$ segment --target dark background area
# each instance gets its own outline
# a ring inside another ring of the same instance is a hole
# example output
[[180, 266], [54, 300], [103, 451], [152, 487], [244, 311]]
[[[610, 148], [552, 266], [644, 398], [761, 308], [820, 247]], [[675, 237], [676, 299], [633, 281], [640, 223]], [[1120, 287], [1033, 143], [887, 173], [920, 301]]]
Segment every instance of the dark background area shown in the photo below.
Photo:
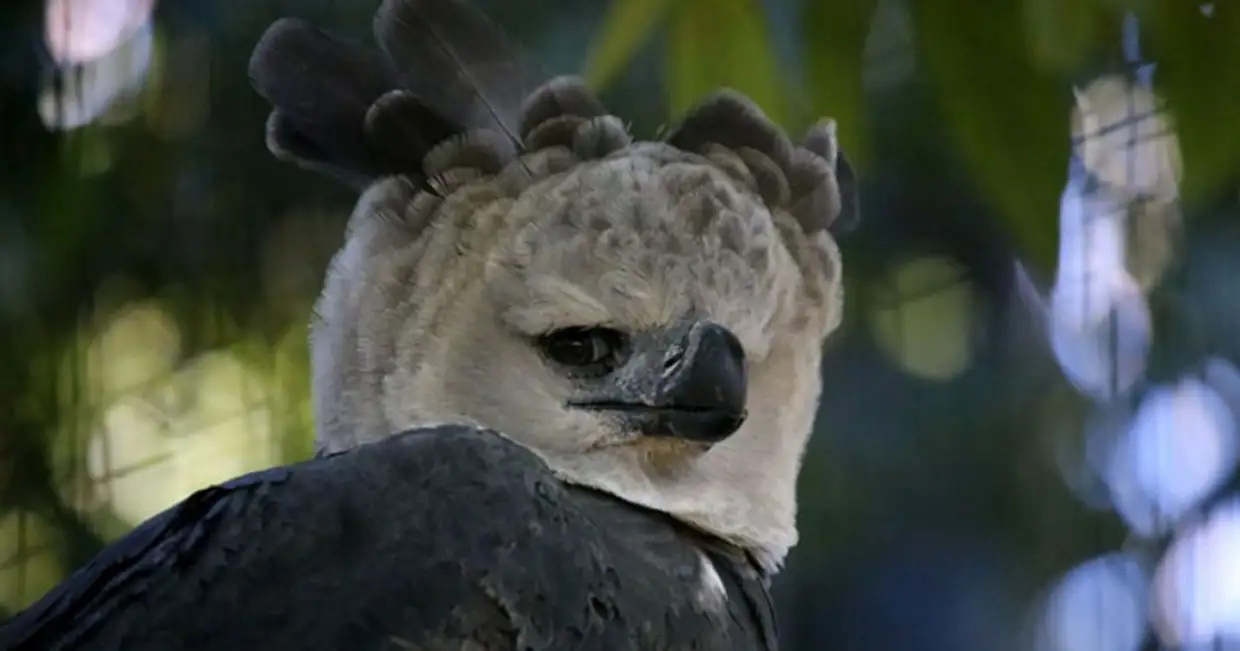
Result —
[[[479, 3], [550, 72], [588, 71], [611, 109], [647, 137], [704, 90], [726, 84], [747, 91], [794, 130], [821, 113], [835, 116], [862, 179], [862, 224], [843, 241], [848, 296], [845, 324], [828, 345], [821, 412], [800, 482], [802, 540], [776, 584], [785, 648], [1116, 651], [1240, 644], [1240, 502], [1235, 494], [1240, 408], [1240, 309], [1236, 167], [1240, 118], [1240, 6], [1177, 2], [941, 0], [705, 2], [539, 0]], [[51, 0], [0, 6], [0, 618], [31, 602], [111, 539], [198, 488], [250, 470], [306, 458], [312, 441], [305, 326], [327, 262], [339, 243], [354, 194], [272, 159], [262, 142], [267, 106], [249, 86], [245, 66], [257, 37], [276, 17], [295, 15], [364, 39], [376, 1]]]

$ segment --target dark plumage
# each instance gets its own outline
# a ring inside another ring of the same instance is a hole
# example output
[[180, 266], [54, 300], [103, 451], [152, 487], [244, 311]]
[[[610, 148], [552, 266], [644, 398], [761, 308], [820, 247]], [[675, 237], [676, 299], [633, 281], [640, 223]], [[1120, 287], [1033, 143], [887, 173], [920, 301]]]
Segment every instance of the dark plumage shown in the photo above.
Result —
[[[325, 458], [256, 473], [198, 492], [118, 541], [32, 607], [0, 627], [0, 648], [9, 651], [66, 651], [72, 649], [143, 651], [439, 649], [775, 649], [774, 622], [763, 576], [744, 553], [692, 531], [664, 515], [633, 506], [593, 491], [563, 485], [533, 453], [491, 432], [459, 425], [416, 430]], [[697, 599], [703, 582], [699, 552], [709, 556], [729, 594], [717, 612]]]

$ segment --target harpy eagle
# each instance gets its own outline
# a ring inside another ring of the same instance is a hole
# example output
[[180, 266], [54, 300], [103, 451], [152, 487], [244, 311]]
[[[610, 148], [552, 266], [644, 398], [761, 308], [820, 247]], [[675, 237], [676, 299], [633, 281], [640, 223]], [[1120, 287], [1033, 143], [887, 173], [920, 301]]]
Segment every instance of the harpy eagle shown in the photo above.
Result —
[[837, 149], [832, 123], [824, 121], [794, 143], [742, 95], [725, 91], [708, 98], [658, 141], [637, 142], [576, 78], [554, 78], [534, 87], [496, 27], [460, 0], [385, 0], [374, 18], [377, 53], [288, 18], [275, 23], [260, 40], [250, 66], [255, 87], [273, 105], [267, 143], [276, 155], [365, 188], [325, 282], [311, 337], [318, 458], [208, 487], [142, 524], [0, 629], [4, 651], [124, 650], [603, 650], [774, 649], [778, 643], [767, 583], [797, 538], [795, 482], [818, 402], [822, 343], [841, 321], [841, 258], [829, 229], [857, 206], [851, 171]]

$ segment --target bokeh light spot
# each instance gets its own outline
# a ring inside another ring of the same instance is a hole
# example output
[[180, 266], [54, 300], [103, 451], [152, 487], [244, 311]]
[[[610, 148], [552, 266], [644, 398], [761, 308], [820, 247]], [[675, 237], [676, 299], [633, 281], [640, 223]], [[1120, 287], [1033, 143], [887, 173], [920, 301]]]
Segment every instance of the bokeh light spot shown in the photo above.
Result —
[[1036, 648], [1040, 651], [1136, 651], [1145, 637], [1145, 576], [1138, 562], [1127, 554], [1115, 553], [1087, 561], [1072, 570], [1060, 580], [1047, 597], [1042, 614]]
[[1155, 575], [1153, 617], [1158, 634], [1166, 644], [1187, 647], [1221, 648], [1221, 643], [1240, 644], [1240, 499], [1234, 499], [1212, 511], [1204, 522], [1182, 533], [1166, 553]]
[[921, 377], [940, 380], [951, 379], [965, 370], [971, 361], [978, 327], [973, 287], [963, 276], [961, 266], [947, 257], [924, 257], [907, 262], [896, 269], [887, 283], [875, 292], [879, 299], [871, 320], [875, 338], [880, 348], [908, 372]]

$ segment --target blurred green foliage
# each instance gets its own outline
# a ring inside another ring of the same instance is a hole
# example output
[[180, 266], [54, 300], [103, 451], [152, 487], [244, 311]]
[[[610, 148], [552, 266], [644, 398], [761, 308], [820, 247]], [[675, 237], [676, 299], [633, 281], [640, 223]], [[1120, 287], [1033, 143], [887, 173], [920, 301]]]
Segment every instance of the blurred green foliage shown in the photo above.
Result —
[[[1036, 582], [1120, 534], [1116, 524], [1082, 510], [1048, 470], [1046, 428], [1062, 439], [1082, 407], [1048, 388], [1046, 363], [1017, 332], [1019, 356], [983, 339], [1001, 330], [1013, 251], [1045, 274], [1056, 266], [1059, 197], [1067, 171], [1073, 82], [1125, 68], [1120, 36], [1125, 11], [1134, 10], [1147, 26], [1149, 53], [1161, 60], [1157, 87], [1177, 120], [1191, 200], [1235, 185], [1240, 123], [1231, 116], [1240, 99], [1240, 3], [1217, 2], [1209, 19], [1187, 0], [647, 0], [503, 2], [481, 3], [554, 70], [584, 70], [617, 114], [642, 126], [675, 117], [719, 85], [743, 90], [795, 133], [823, 114], [837, 118], [842, 145], [861, 170], [864, 233], [846, 245], [849, 314], [826, 377], [824, 412], [803, 482], [805, 549], [820, 555], [882, 541], [902, 518], [932, 527], [999, 531]], [[8, 143], [0, 180], [0, 245], [17, 240], [31, 258], [18, 296], [0, 309], [0, 517], [0, 566], [11, 560], [5, 540], [42, 540], [48, 547], [33, 568], [42, 574], [16, 594], [0, 594], [0, 608], [15, 608], [131, 525], [94, 485], [88, 443], [113, 415], [151, 447], [199, 448], [180, 439], [211, 428], [217, 418], [271, 437], [271, 447], [246, 459], [252, 464], [296, 461], [310, 454], [309, 375], [304, 328], [328, 255], [338, 244], [352, 195], [271, 159], [261, 141], [266, 108], [245, 80], [245, 60], [262, 29], [282, 15], [300, 15], [357, 37], [365, 33], [374, 3], [315, 0], [247, 4], [187, 0], [160, 4], [151, 79], [125, 118], [49, 134], [34, 112], [42, 73], [16, 74], [0, 99], [0, 141]], [[0, 44], [14, 68], [35, 70], [40, 16], [24, 2], [0, 8]], [[98, 356], [110, 329], [134, 315], [135, 304], [150, 309], [178, 343], [161, 352], [151, 331], [134, 329], [127, 351]], [[99, 369], [153, 357], [144, 391], [103, 392]], [[908, 284], [928, 295], [927, 280], [946, 288], [947, 303], [926, 304], [904, 295]], [[183, 490], [185, 477], [163, 477], [161, 486]], [[141, 414], [151, 406], [169, 418], [158, 424]], [[254, 390], [262, 406], [234, 403]], [[898, 81], [879, 79], [894, 60]], [[849, 436], [881, 450], [858, 452]], [[238, 468], [219, 461], [211, 473]]]
[[[912, 17], [916, 56], [924, 62], [941, 115], [941, 128], [949, 132], [976, 183], [999, 211], [1003, 226], [1027, 261], [1046, 272], [1053, 268], [1059, 235], [1055, 215], [1068, 152], [1070, 83], [1102, 65], [1114, 65], [1122, 59], [1121, 24], [1129, 11], [1146, 22], [1161, 69], [1158, 91], [1167, 100], [1179, 126], [1187, 173], [1186, 194], [1190, 200], [1208, 196], [1233, 178], [1240, 153], [1240, 122], [1228, 117], [1240, 103], [1240, 12], [1235, 3], [1215, 3], [1205, 12], [1198, 3], [1180, 0], [920, 0], [906, 3]], [[680, 115], [714, 87], [730, 86], [748, 94], [776, 120], [796, 130], [821, 115], [837, 118], [843, 147], [860, 163], [867, 161], [866, 131], [871, 128], [863, 80], [876, 0], [807, 0], [796, 4], [801, 34], [773, 33], [761, 0], [613, 0], [584, 67], [589, 81], [605, 87], [634, 55], [660, 31], [666, 42], [666, 90], [672, 115]], [[775, 42], [792, 35], [801, 39], [800, 75], [788, 75], [793, 62], [779, 61]]]
[[1219, 189], [1235, 182], [1235, 173], [1240, 161], [1240, 121], [1235, 118], [1237, 108], [1240, 104], [1240, 6], [1233, 2], [1210, 2], [1209, 19], [1205, 18], [1197, 3], [1168, 0], [1147, 0], [1136, 4], [1144, 24], [1149, 26], [1149, 55], [1160, 63], [1155, 85], [1169, 105], [1180, 138], [1185, 170], [1185, 193], [1190, 199], [1197, 200], [1213, 197]]

